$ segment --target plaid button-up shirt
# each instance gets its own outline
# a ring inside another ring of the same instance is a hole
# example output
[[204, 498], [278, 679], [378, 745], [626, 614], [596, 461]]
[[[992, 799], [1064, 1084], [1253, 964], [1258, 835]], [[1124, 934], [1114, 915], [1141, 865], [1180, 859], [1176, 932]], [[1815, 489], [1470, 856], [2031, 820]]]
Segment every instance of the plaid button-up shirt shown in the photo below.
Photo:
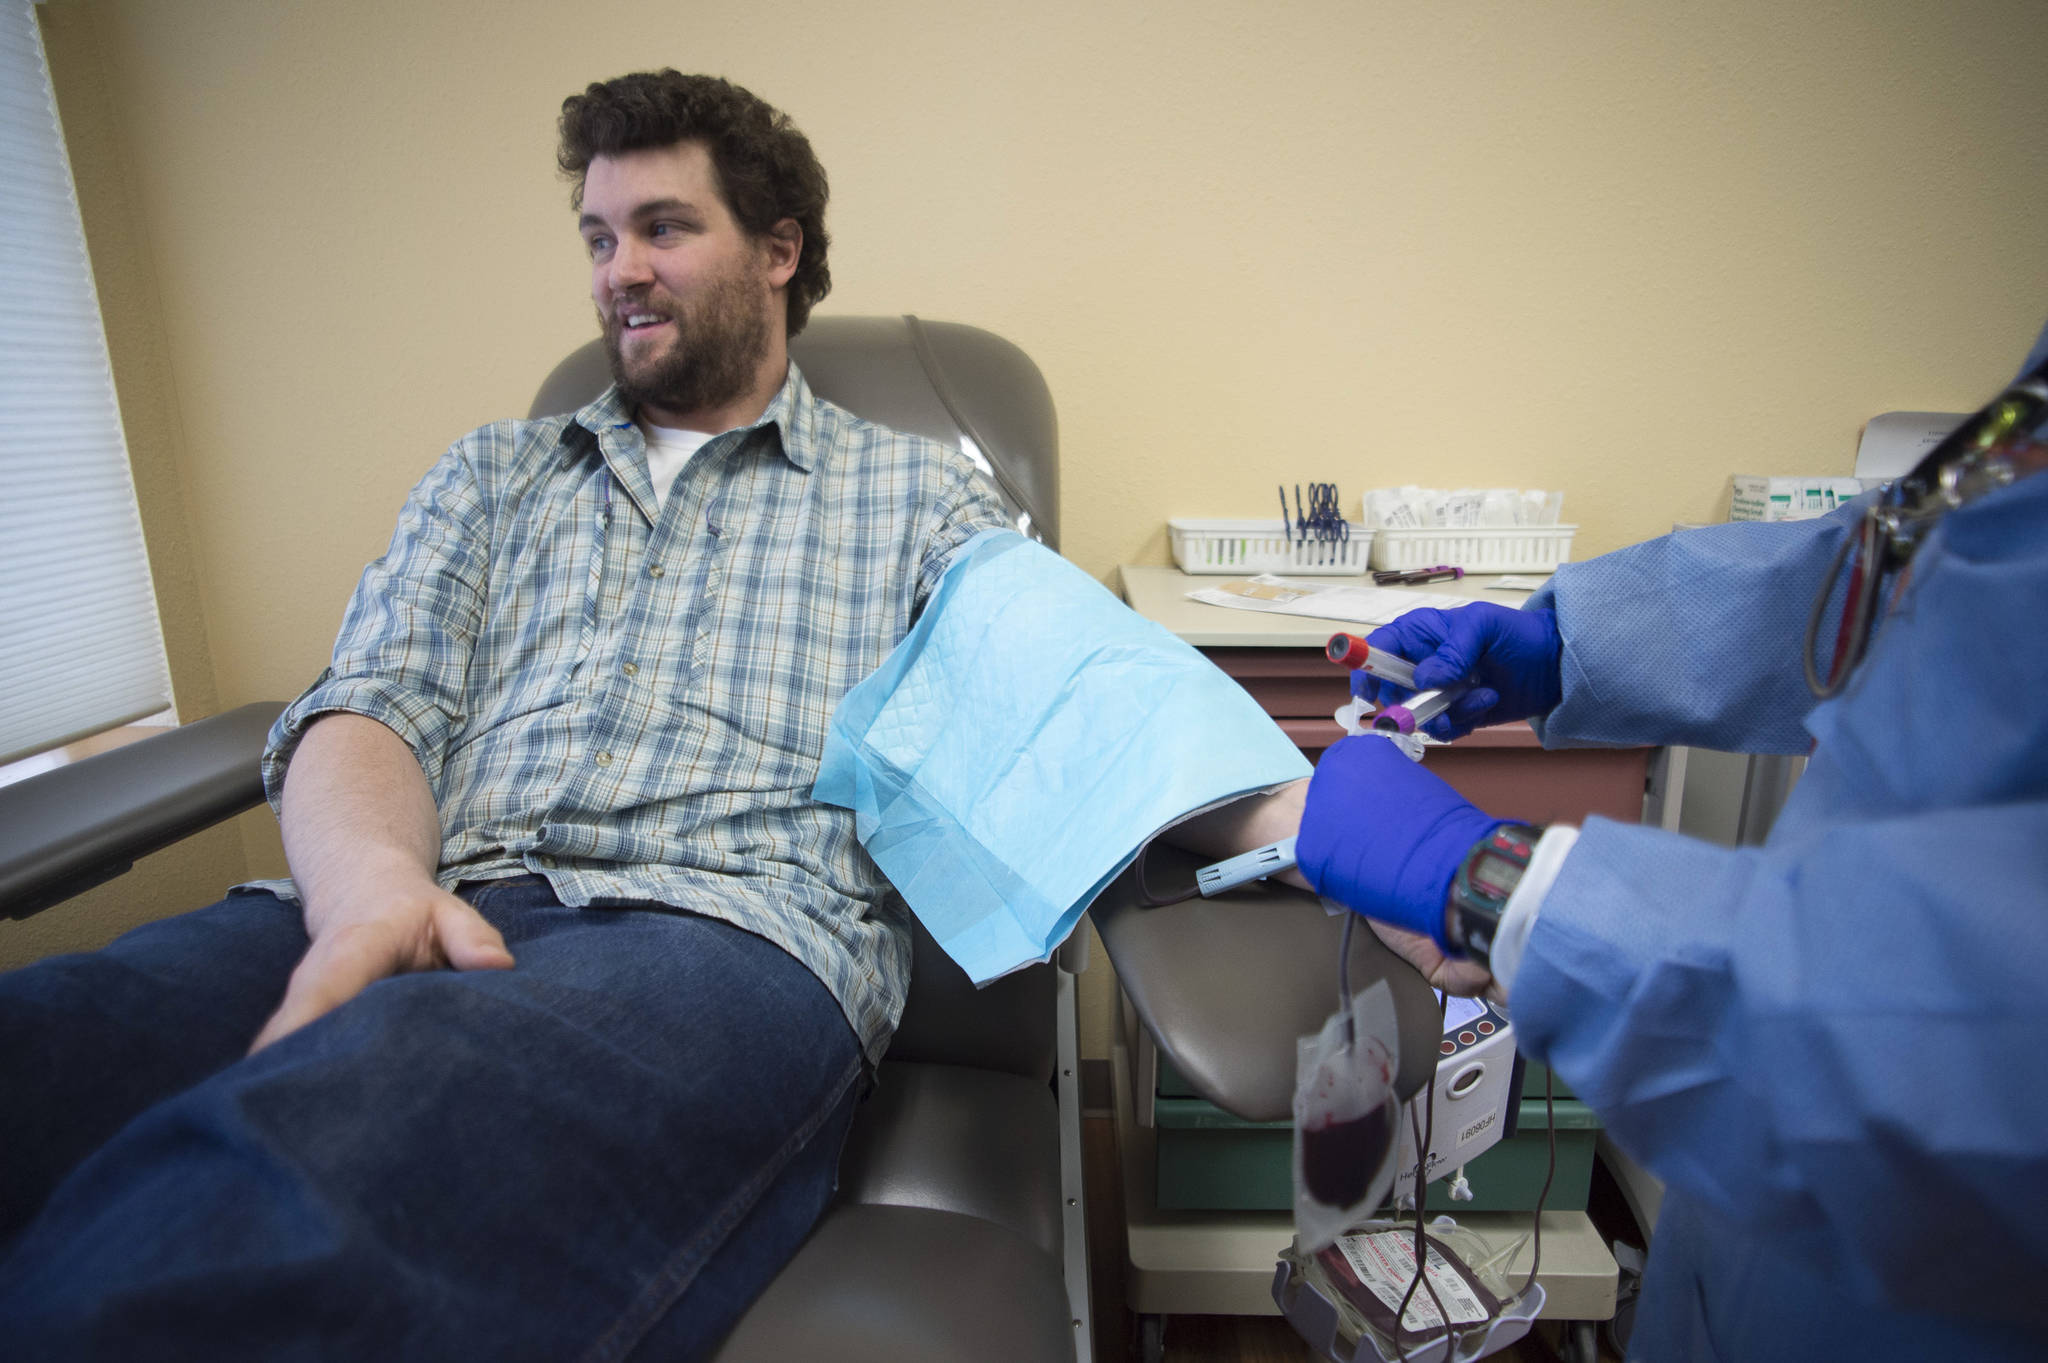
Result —
[[777, 943], [814, 972], [840, 1003], [870, 1059], [879, 1059], [903, 1004], [911, 962], [905, 907], [856, 841], [853, 813], [809, 798], [834, 706], [902, 640], [957, 547], [980, 530], [1009, 523], [990, 485], [961, 452], [863, 420], [814, 396], [794, 366], [759, 422], [715, 437], [689, 460], [658, 509], [641, 434], [614, 389], [571, 416], [491, 424], [457, 441], [410, 495], [387, 553], [368, 567], [348, 607], [329, 669], [276, 722], [263, 765], [274, 806], [305, 725], [324, 712], [351, 711], [386, 724], [412, 747], [438, 803], [442, 827], [441, 884], [540, 873], [567, 905], [653, 902], [721, 918]]

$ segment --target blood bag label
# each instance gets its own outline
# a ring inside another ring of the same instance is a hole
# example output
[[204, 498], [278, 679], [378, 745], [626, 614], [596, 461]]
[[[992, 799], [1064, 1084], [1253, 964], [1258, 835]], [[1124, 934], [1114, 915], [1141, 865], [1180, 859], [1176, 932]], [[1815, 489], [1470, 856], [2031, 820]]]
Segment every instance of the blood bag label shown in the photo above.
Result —
[[[1336, 1244], [1362, 1285], [1372, 1292], [1391, 1313], [1398, 1308], [1415, 1273], [1414, 1235], [1408, 1231], [1388, 1230], [1338, 1238]], [[1487, 1312], [1464, 1278], [1432, 1244], [1428, 1247], [1428, 1285], [1433, 1287], [1455, 1326], [1486, 1320]], [[1418, 1331], [1442, 1327], [1444, 1323], [1424, 1288], [1419, 1285], [1402, 1318], [1403, 1330]]]

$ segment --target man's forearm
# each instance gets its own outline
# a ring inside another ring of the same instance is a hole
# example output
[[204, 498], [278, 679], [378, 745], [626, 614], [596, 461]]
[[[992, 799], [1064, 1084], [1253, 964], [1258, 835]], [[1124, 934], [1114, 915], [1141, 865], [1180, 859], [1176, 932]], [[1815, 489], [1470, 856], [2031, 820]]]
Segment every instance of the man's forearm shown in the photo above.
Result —
[[435, 879], [440, 853], [439, 817], [429, 785], [409, 746], [383, 725], [355, 714], [323, 715], [306, 730], [287, 770], [280, 809], [286, 850], [302, 899], [310, 947], [293, 973], [282, 1002], [256, 1037], [251, 1050], [260, 1050], [354, 998], [378, 981], [404, 972], [443, 968], [504, 969], [515, 964], [501, 934], [469, 904], [441, 890]]
[[[1286, 784], [1271, 793], [1241, 799], [1178, 824], [1163, 836], [1175, 846], [1219, 861], [1297, 835], [1309, 783], [1306, 778]], [[1276, 878], [1303, 889], [1309, 888], [1298, 872], [1290, 869]]]
[[386, 726], [360, 715], [336, 712], [313, 721], [293, 754], [283, 789], [280, 818], [287, 857], [305, 906], [309, 933], [315, 930], [321, 916], [359, 898], [356, 889], [380, 881], [415, 879], [433, 884], [442, 840], [437, 808], [422, 770], [408, 745]]

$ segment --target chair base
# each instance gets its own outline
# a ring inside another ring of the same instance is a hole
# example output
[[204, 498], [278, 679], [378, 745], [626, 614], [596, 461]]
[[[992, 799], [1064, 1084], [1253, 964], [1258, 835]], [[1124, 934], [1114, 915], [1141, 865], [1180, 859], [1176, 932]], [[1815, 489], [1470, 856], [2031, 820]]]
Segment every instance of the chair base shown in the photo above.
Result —
[[915, 1207], [842, 1204], [828, 1213], [796, 1256], [745, 1315], [713, 1357], [716, 1363], [788, 1363], [815, 1358], [841, 1363], [900, 1363], [904, 1360], [1015, 1360], [1019, 1363], [1069, 1363], [1082, 1322], [1070, 1316], [1059, 1262], [1011, 1230], [974, 1216]]

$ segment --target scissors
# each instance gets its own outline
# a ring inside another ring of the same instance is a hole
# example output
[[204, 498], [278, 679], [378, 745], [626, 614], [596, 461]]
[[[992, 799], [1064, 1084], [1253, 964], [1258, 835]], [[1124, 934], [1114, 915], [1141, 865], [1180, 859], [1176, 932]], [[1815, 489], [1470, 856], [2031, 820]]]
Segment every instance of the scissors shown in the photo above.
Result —
[[[1310, 483], [1306, 512], [1303, 508], [1301, 485], [1295, 486], [1295, 526], [1304, 545], [1312, 539], [1326, 547], [1317, 562], [1326, 563], [1332, 561], [1336, 551], [1327, 547], [1348, 541], [1349, 525], [1340, 512], [1340, 494], [1335, 483]], [[1284, 523], [1286, 519], [1287, 503], [1284, 487], [1281, 493]]]

